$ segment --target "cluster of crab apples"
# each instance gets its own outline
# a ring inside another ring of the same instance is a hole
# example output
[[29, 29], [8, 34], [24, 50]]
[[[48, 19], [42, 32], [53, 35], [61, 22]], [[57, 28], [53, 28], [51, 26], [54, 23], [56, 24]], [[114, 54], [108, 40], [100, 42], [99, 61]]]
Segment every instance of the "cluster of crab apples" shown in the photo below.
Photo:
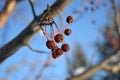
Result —
[[[70, 48], [69, 44], [65, 43], [63, 43], [64, 39], [64, 36], [65, 35], [68, 36], [72, 33], [71, 29], [67, 28], [64, 30], [64, 34], [63, 36], [63, 34], [59, 33], [55, 35], [53, 39], [47, 40], [46, 43], [47, 48], [51, 49], [52, 55], [52, 56], [55, 60], [57, 58], [65, 52], [67, 52], [71, 49]], [[73, 20], [72, 16], [68, 16], [66, 19], [66, 22], [70, 24], [71, 22], [72, 24]], [[56, 45], [60, 43], [62, 43], [61, 47], [59, 47]]]

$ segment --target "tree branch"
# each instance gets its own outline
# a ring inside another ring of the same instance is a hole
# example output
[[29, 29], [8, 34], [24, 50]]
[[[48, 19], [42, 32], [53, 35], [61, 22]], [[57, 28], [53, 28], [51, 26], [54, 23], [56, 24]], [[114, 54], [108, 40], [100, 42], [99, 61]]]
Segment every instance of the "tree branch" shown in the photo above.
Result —
[[93, 67], [81, 74], [77, 76], [75, 76], [69, 80], [84, 80], [88, 78], [94, 74], [99, 70], [103, 69], [107, 69], [106, 66], [109, 60], [118, 55], [120, 55], [120, 51], [118, 51], [117, 54], [114, 54], [109, 57], [99, 64]]
[[19, 0], [7, 0], [7, 1], [4, 8], [3, 9], [3, 10], [0, 14], [0, 28], [2, 28], [6, 23], [8, 19], [12, 13], [16, 5]]
[[108, 70], [107, 71], [115, 73], [119, 71], [120, 69], [120, 62], [119, 62], [115, 65], [111, 65], [113, 66], [107, 65], [105, 66], [104, 70]]
[[[25, 29], [15, 38], [7, 44], [3, 46], [0, 50], [0, 61], [1, 63], [7, 58], [13, 54], [21, 47], [24, 45], [26, 44], [24, 43], [28, 43], [30, 39], [31, 39], [33, 35], [41, 29], [41, 26], [36, 26], [42, 21], [44, 21], [44, 19], [48, 13], [47, 14], [45, 10], [41, 15], [35, 18], [26, 28], [27, 29]], [[51, 7], [51, 9], [49, 13], [49, 16], [53, 18], [56, 16], [57, 16], [56, 7], [57, 7], [63, 10], [63, 9], [69, 5], [72, 0], [57, 0]], [[57, 11], [62, 12], [60, 10]], [[12, 0], [15, 1], [17, 0]]]
[[115, 14], [115, 24], [117, 28], [117, 30], [119, 33], [120, 36], [120, 12], [118, 6], [116, 2], [116, 0], [111, 0], [111, 1], [113, 4], [113, 6]]

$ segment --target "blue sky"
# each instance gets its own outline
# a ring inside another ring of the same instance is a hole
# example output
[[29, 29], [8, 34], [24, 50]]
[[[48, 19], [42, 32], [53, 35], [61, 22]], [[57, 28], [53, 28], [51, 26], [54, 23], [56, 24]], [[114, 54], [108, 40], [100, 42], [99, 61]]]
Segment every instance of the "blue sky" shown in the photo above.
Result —
[[[88, 63], [91, 59], [92, 54], [96, 52], [96, 48], [94, 47], [94, 43], [99, 40], [97, 39], [99, 38], [101, 42], [103, 40], [102, 35], [100, 32], [102, 29], [108, 22], [108, 7], [104, 7], [100, 6], [100, 9], [95, 11], [94, 13], [91, 11], [90, 10], [86, 12], [83, 9], [82, 13], [79, 13], [74, 15], [75, 21], [74, 23], [70, 25], [65, 22], [65, 24], [71, 28], [72, 30], [72, 35], [68, 37], [66, 37], [66, 42], [70, 44], [71, 45], [71, 49], [70, 53], [67, 54], [70, 55], [71, 55], [74, 50], [75, 43], [77, 43], [81, 46], [83, 50], [86, 54]], [[1, 75], [0, 76], [0, 80], [3, 80], [4, 77], [9, 78], [9, 80], [15, 80], [17, 77], [17, 80], [23, 80], [25, 79], [24, 75], [25, 76], [29, 75], [28, 80], [33, 80], [37, 74], [42, 68], [42, 66], [47, 58], [49, 56], [46, 54], [39, 54], [31, 51], [25, 46], [24, 46], [18, 50], [14, 55], [7, 59], [4, 63], [0, 64], [0, 71]], [[7, 23], [4, 27], [4, 28], [0, 30], [0, 47], [10, 41], [22, 31], [33, 19], [32, 13], [28, 2], [27, 1], [20, 2], [16, 7], [13, 13], [9, 19]], [[52, 63], [50, 63], [54, 66], [47, 67], [44, 72], [41, 78], [41, 80], [63, 80], [68, 76], [66, 68], [67, 68], [65, 57], [63, 54], [61, 57], [55, 60], [52, 59]], [[30, 44], [33, 48], [46, 51], [51, 51], [46, 48], [46, 38], [38, 33], [31, 39]], [[46, 4], [51, 4], [56, 0], [46, 0], [40, 1], [42, 2], [36, 0], [35, 10], [37, 15], [41, 14], [46, 7]], [[67, 15], [71, 15], [75, 14], [73, 12], [75, 9], [76, 11], [78, 10], [82, 0], [73, 0], [73, 1], [64, 11]], [[55, 19], [59, 27], [59, 19], [57, 16]], [[0, 3], [0, 10], [2, 9], [3, 5], [3, 3]], [[92, 25], [91, 20], [95, 20], [96, 22], [94, 25], [93, 23]], [[63, 17], [63, 21], [65, 21], [65, 15], [61, 14]], [[10, 71], [8, 70], [12, 67], [15, 66], [15, 71], [14, 68]], [[107, 4], [109, 1], [110, 0], [106, 0]], [[3, 1], [2, 1], [0, 2], [5, 2]], [[86, 6], [91, 6], [89, 5], [88, 5]]]

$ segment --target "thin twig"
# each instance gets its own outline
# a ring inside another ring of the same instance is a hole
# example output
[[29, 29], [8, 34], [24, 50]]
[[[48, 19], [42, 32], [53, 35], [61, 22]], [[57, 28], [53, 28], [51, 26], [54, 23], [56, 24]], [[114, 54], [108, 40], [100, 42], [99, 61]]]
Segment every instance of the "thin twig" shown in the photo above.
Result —
[[44, 53], [49, 54], [49, 52], [37, 50], [38, 49], [34, 49], [28, 44], [25, 45], [31, 50], [31, 51], [39, 53]]
[[31, 0], [28, 0], [30, 4], [31, 8], [34, 18], [36, 18], [37, 17], [35, 11], [33, 4]]

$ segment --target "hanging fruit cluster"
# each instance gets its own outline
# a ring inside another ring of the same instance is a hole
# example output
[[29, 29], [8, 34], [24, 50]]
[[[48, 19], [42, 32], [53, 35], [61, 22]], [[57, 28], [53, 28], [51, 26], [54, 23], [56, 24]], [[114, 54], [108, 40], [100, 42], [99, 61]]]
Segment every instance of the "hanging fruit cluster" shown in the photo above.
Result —
[[[48, 35], [46, 29], [44, 29], [45, 36], [47, 37], [46, 45], [48, 49], [51, 49], [52, 55], [52, 56], [54, 59], [57, 58], [65, 52], [67, 52], [71, 49], [70, 48], [69, 44], [65, 43], [64, 42], [64, 35], [68, 36], [72, 33], [71, 29], [70, 29], [65, 26], [64, 27], [64, 34], [60, 33], [60, 32], [57, 25], [53, 19], [51, 18], [48, 17], [50, 16], [46, 17], [46, 22], [49, 23], [50, 23], [51, 33], [51, 37], [49, 40]], [[73, 21], [73, 17], [71, 16], [67, 16], [66, 18], [66, 22], [69, 24], [71, 24]], [[62, 44], [61, 47], [58, 47], [58, 44]], [[55, 29], [57, 31], [55, 34]], [[53, 26], [54, 24], [55, 26], [56, 27]]]

